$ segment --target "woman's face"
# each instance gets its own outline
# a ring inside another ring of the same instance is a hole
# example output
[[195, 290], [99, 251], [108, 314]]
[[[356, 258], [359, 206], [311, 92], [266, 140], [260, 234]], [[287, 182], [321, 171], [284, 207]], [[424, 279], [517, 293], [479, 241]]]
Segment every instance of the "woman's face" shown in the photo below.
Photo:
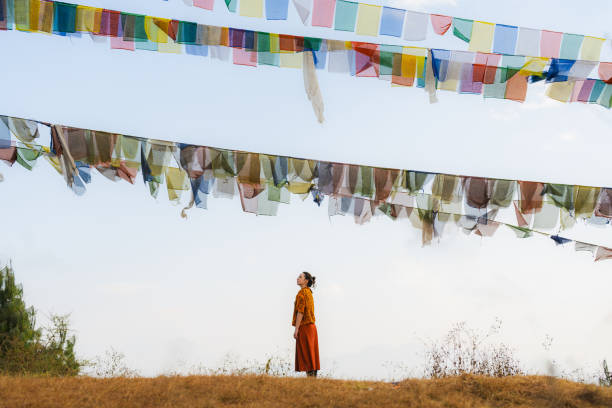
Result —
[[303, 286], [307, 285], [307, 279], [305, 278], [303, 273], [302, 273], [298, 276], [297, 281], [297, 285], [299, 286]]

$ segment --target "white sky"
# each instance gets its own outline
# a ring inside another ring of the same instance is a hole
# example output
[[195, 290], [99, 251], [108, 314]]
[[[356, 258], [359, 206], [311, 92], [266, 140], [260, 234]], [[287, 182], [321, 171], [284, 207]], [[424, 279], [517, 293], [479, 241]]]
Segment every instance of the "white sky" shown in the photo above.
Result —
[[[418, 233], [407, 223], [380, 218], [359, 227], [348, 217], [327, 218], [327, 208], [294, 198], [290, 206], [281, 206], [278, 217], [259, 217], [241, 212], [239, 200], [209, 199], [209, 210], [192, 210], [187, 221], [180, 218], [180, 209], [163, 198], [152, 200], [143, 184], [112, 183], [97, 174], [84, 197], [76, 197], [42, 159], [31, 174], [19, 166], [0, 169], [6, 179], [0, 186], [4, 216], [0, 260], [12, 259], [28, 303], [45, 312], [71, 313], [80, 356], [90, 358], [111, 346], [125, 353], [131, 366], [147, 375], [199, 365], [215, 366], [228, 351], [246, 359], [260, 359], [293, 348], [291, 321], [296, 275], [305, 268], [317, 276], [316, 311], [323, 371], [339, 377], [384, 378], [391, 375], [384, 362], [404, 363], [417, 375], [423, 349], [421, 339], [440, 337], [455, 322], [465, 320], [473, 327], [486, 329], [497, 316], [505, 323], [501, 339], [516, 348], [527, 369], [544, 370], [546, 359], [554, 358], [569, 369], [592, 366], [609, 355], [612, 320], [610, 297], [612, 263], [593, 263], [589, 257], [540, 238], [519, 240], [503, 229], [491, 240], [449, 232], [438, 245], [421, 249]], [[109, 50], [108, 44], [94, 44], [89, 40], [13, 32], [1, 32], [3, 91], [0, 114], [147, 137], [310, 158], [469, 175], [612, 186], [610, 112], [594, 105], [566, 105], [543, 98], [543, 86], [531, 86], [526, 104], [441, 92], [439, 104], [429, 105], [423, 90], [390, 88], [387, 82], [319, 72], [327, 122], [319, 126], [306, 98], [300, 70], [241, 67], [191, 56]], [[606, 1], [538, 3], [519, 8], [510, 2], [458, 1], [395, 2], [389, 4], [495, 22], [605, 36], [612, 5]], [[216, 1], [214, 13], [185, 6], [181, 0], [156, 1], [82, 0], [82, 4], [213, 24], [343, 39], [353, 35], [302, 26], [292, 5], [288, 23], [249, 19], [227, 13], [222, 0]], [[580, 233], [612, 247], [611, 230], [590, 228]], [[554, 337], [552, 352], [545, 352], [541, 344], [546, 334]]]

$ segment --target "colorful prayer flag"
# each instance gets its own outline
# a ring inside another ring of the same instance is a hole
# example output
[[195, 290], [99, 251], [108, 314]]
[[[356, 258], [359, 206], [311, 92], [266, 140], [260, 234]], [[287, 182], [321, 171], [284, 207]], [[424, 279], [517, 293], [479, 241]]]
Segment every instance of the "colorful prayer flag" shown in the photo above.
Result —
[[383, 7], [381, 20], [380, 27], [380, 35], [385, 35], [397, 37], [401, 36], [406, 11], [402, 9], [393, 8], [389, 7]]
[[469, 50], [473, 52], [483, 52], [490, 53], [495, 29], [495, 24], [491, 23], [483, 22], [479, 21], [475, 21], [473, 24], [471, 40], [470, 41]]
[[540, 56], [540, 46], [541, 34], [540, 30], [537, 30], [529, 28], [520, 27], [519, 30], [517, 43], [516, 50], [516, 55], [531, 56]]
[[263, 0], [240, 0], [240, 15], [242, 16], [259, 18], [263, 18]]
[[500, 54], [514, 54], [516, 47], [518, 35], [518, 27], [500, 24], [495, 25], [494, 41], [493, 52]]
[[448, 31], [452, 24], [452, 17], [446, 16], [445, 15], [431, 14], [430, 19], [431, 17], [431, 22], [435, 33], [439, 35], [444, 35]]
[[353, 2], [344, 0], [337, 0], [336, 7], [336, 12], [334, 25], [334, 29], [336, 30], [353, 32], [355, 30], [356, 16], [357, 18], [358, 3]]
[[602, 47], [606, 39], [588, 36], [585, 36], [583, 41], [580, 59], [584, 60], [595, 61], [599, 61], [601, 53]]
[[563, 33], [550, 31], [546, 30], [542, 30], [541, 34], [540, 51], [540, 56], [545, 57], [555, 58], [559, 58], [561, 42], [562, 41]]
[[473, 27], [473, 20], [471, 20], [454, 17], [453, 20], [453, 35], [458, 38], [464, 41], [469, 43], [471, 39]]
[[375, 5], [370, 5], [362, 3], [359, 3], [358, 12], [358, 16], [356, 30], [356, 34], [361, 35], [373, 36], [377, 36], [379, 29], [380, 20], [381, 14], [381, 6]]
[[426, 39], [428, 23], [429, 18], [428, 14], [417, 12], [407, 10], [404, 25], [403, 40], [416, 41], [424, 40]]
[[560, 58], [564, 59], [568, 59], [577, 60], [579, 55], [583, 40], [584, 36], [580, 35], [564, 33], [562, 39], [560, 51]]
[[312, 26], [316, 26], [332, 28], [331, 27], [333, 23], [336, 0], [314, 0], [312, 20]]

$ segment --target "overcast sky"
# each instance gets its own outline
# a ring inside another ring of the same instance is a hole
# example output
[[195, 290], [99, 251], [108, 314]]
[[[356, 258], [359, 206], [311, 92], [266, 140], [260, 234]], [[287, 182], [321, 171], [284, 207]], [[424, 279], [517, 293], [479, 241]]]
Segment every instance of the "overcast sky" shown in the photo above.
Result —
[[[240, 200], [210, 199], [209, 210], [192, 210], [187, 220], [180, 219], [180, 207], [169, 204], [162, 189], [156, 202], [143, 184], [112, 183], [95, 173], [86, 195], [77, 197], [42, 159], [33, 172], [0, 166], [5, 181], [0, 186], [4, 216], [0, 261], [12, 259], [27, 302], [39, 311], [41, 324], [48, 312], [71, 313], [80, 357], [90, 358], [111, 347], [126, 354], [129, 365], [147, 376], [202, 365], [215, 367], [228, 352], [247, 360], [293, 351], [291, 320], [296, 276], [304, 269], [318, 277], [315, 298], [322, 371], [339, 377], [389, 378], [388, 360], [409, 367], [405, 372], [418, 375], [424, 338], [438, 339], [458, 320], [484, 331], [499, 317], [504, 323], [499, 339], [514, 347], [527, 368], [543, 371], [552, 357], [567, 369], [591, 368], [610, 355], [612, 263], [593, 263], [590, 257], [541, 238], [517, 240], [512, 232], [501, 230], [490, 240], [450, 231], [439, 243], [421, 249], [419, 234], [408, 223], [379, 218], [357, 227], [350, 217], [327, 217], [327, 208], [294, 197], [290, 205], [281, 206], [278, 217], [259, 217], [241, 212]], [[319, 125], [307, 100], [300, 70], [244, 67], [192, 56], [110, 50], [108, 44], [94, 44], [87, 36], [81, 39], [0, 31], [3, 86], [0, 114], [140, 136], [267, 153], [438, 172], [612, 187], [610, 112], [598, 106], [561, 103], [544, 98], [544, 86], [531, 86], [525, 104], [442, 92], [438, 104], [430, 105], [423, 90], [391, 88], [387, 82], [319, 71], [327, 121]], [[510, 2], [422, 0], [387, 4], [481, 20], [600, 36], [607, 35], [612, 6], [608, 1], [533, 3], [526, 9]], [[81, 0], [82, 4], [213, 24], [341, 39], [355, 38], [350, 34], [303, 26], [291, 5], [288, 23], [249, 19], [227, 13], [222, 0], [216, 0], [214, 13], [187, 6], [180, 0], [160, 1]], [[612, 247], [610, 228], [576, 228], [578, 236]], [[554, 338], [551, 352], [541, 347], [546, 335]]]

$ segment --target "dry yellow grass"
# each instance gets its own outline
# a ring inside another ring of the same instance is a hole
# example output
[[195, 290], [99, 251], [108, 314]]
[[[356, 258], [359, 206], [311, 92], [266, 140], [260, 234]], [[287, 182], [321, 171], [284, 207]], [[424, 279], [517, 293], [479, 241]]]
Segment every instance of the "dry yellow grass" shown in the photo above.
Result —
[[535, 376], [522, 376], [503, 378], [494, 378], [466, 376], [435, 380], [407, 380], [396, 385], [380, 382], [353, 381], [301, 378], [282, 378], [262, 376], [192, 376], [178, 377], [96, 379], [90, 378], [36, 378], [0, 377], [0, 408], [35, 407], [56, 408], [167, 407], [177, 408], [188, 407], [258, 407], [339, 407], [458, 407], [612, 407], [612, 389]]

